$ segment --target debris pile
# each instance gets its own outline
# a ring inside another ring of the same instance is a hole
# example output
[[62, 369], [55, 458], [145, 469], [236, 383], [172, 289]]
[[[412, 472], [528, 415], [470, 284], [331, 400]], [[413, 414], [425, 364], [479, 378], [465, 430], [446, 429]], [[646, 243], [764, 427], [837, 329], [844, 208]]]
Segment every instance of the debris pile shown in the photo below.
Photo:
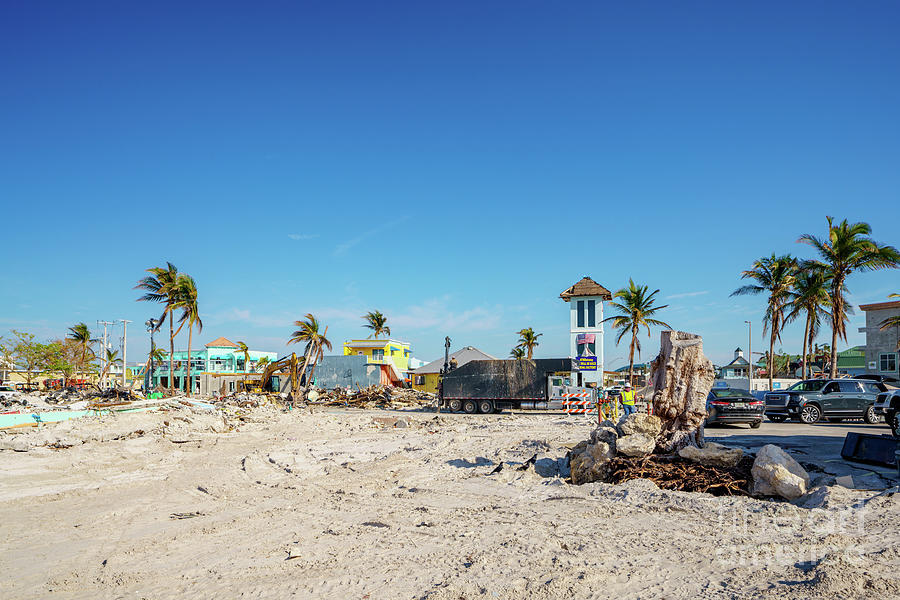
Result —
[[375, 385], [351, 391], [339, 387], [331, 391], [315, 390], [306, 396], [310, 404], [329, 406], [337, 406], [367, 409], [376, 408], [388, 409], [407, 408], [416, 408], [433, 405], [436, 399], [436, 395], [411, 389]]
[[615, 484], [639, 478], [651, 480], [661, 489], [708, 493], [719, 496], [751, 495], [753, 458], [745, 457], [732, 467], [724, 467], [705, 465], [688, 460], [676, 455], [650, 455], [643, 458], [636, 458], [617, 457], [610, 460], [607, 466], [606, 482]]
[[660, 420], [649, 415], [633, 414], [622, 418], [617, 425], [607, 420], [592, 432], [589, 440], [582, 441], [571, 450], [569, 457], [572, 483], [578, 485], [591, 482], [620, 483], [634, 479], [649, 479], [662, 489], [709, 493], [715, 495], [739, 495], [765, 497], [779, 496], [789, 500], [797, 499], [809, 491], [810, 479], [804, 468], [778, 446], [766, 445], [753, 457], [744, 454], [743, 450], [709, 442], [702, 447], [686, 446], [676, 453], [653, 453], [662, 432]]

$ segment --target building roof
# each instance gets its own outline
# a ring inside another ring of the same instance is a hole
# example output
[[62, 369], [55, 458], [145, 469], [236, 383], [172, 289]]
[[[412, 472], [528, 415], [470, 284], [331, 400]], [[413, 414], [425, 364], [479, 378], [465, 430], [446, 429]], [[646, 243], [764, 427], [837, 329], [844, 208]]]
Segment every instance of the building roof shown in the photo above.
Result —
[[207, 348], [212, 347], [223, 347], [238, 348], [239, 346], [224, 337], [220, 337], [210, 342], [205, 345]]
[[343, 345], [347, 347], [378, 348], [391, 344], [399, 346], [410, 346], [409, 342], [405, 342], [391, 338], [380, 338], [376, 339], [357, 340], [353, 340], [345, 341]]
[[871, 304], [859, 305], [859, 308], [864, 311], [871, 311], [891, 309], [897, 308], [900, 309], [900, 301], [889, 301], [887, 302], [875, 303]]
[[605, 300], [611, 300], [612, 296], [611, 292], [607, 289], [593, 280], [589, 277], [585, 276], [579, 281], [561, 293], [559, 297], [568, 302], [572, 297], [591, 296], [598, 296]]
[[730, 362], [724, 366], [726, 367], [731, 366], [745, 366], [750, 364], [743, 356], [738, 356]]
[[[455, 358], [457, 362], [457, 366], [461, 366], [473, 360], [497, 360], [496, 357], [490, 355], [472, 346], [467, 346], [450, 354], [450, 359]], [[422, 374], [439, 373], [443, 367], [444, 363], [443, 357], [410, 371], [415, 374]]]

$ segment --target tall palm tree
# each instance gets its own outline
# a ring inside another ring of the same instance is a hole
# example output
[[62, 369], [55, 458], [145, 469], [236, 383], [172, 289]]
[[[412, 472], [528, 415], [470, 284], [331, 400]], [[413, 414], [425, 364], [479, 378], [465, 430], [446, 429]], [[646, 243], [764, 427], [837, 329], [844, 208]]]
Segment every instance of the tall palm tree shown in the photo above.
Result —
[[846, 341], [847, 309], [845, 295], [845, 282], [849, 275], [855, 271], [869, 271], [900, 267], [900, 252], [893, 246], [879, 244], [870, 237], [871, 227], [865, 222], [849, 223], [846, 219], [836, 224], [831, 216], [826, 216], [828, 231], [827, 239], [808, 234], [802, 235], [798, 241], [812, 246], [817, 252], [823, 266], [827, 271], [831, 280], [831, 316], [832, 332], [830, 378], [837, 377], [837, 345], [838, 337]]
[[114, 365], [118, 365], [122, 363], [122, 359], [118, 357], [118, 350], [112, 350], [107, 348], [105, 351], [104, 361], [105, 365], [100, 375], [101, 386], [104, 383], [105, 379], [109, 372], [110, 368]]
[[812, 352], [814, 340], [819, 330], [823, 317], [831, 317], [827, 309], [830, 305], [830, 297], [828, 291], [830, 285], [827, 272], [818, 265], [805, 260], [800, 265], [792, 288], [789, 292], [790, 300], [790, 311], [785, 320], [789, 322], [799, 317], [801, 313], [805, 313], [805, 319], [802, 355], [802, 378], [806, 379], [811, 373], [809, 356]]
[[534, 348], [539, 345], [538, 338], [542, 336], [542, 333], [536, 334], [530, 326], [529, 328], [525, 328], [517, 332], [519, 336], [518, 347], [527, 351], [527, 359], [532, 361]]
[[238, 348], [237, 352], [244, 354], [245, 362], [245, 371], [249, 371], [249, 348], [247, 344], [243, 341], [239, 341], [235, 344], [237, 344]]
[[177, 301], [177, 292], [178, 268], [170, 262], [167, 262], [167, 268], [156, 267], [145, 270], [152, 274], [141, 279], [134, 289], [141, 289], [147, 292], [137, 300], [161, 303], [165, 305], [163, 313], [156, 323], [155, 330], [159, 331], [167, 316], [169, 317], [170, 333], [169, 367], [168, 378], [168, 388], [174, 389], [174, 340], [175, 336], [174, 325], [174, 312]]
[[391, 336], [391, 330], [386, 324], [387, 318], [380, 311], [376, 310], [375, 311], [371, 311], [362, 317], [366, 322], [364, 327], [373, 331], [373, 335], [371, 337], [377, 338], [381, 335]]
[[176, 302], [175, 306], [182, 311], [179, 321], [180, 325], [178, 331], [187, 323], [189, 331], [187, 362], [185, 385], [187, 396], [191, 397], [192, 392], [191, 375], [191, 356], [193, 327], [197, 326], [198, 332], [202, 331], [203, 325], [199, 315], [198, 302], [198, 294], [195, 280], [189, 275], [179, 273], [175, 293]]
[[69, 328], [69, 334], [66, 339], [72, 340], [76, 345], [80, 347], [81, 354], [80, 359], [80, 366], [82, 378], [85, 376], [85, 363], [90, 344], [96, 341], [91, 338], [91, 334], [89, 328], [83, 321]]
[[609, 305], [619, 313], [603, 320], [612, 321], [613, 327], [620, 330], [615, 342], [617, 346], [626, 333], [631, 333], [631, 341], [629, 347], [629, 368], [628, 383], [633, 385], [634, 358], [635, 350], [640, 357], [641, 347], [639, 336], [641, 328], [645, 328], [650, 338], [650, 325], [673, 329], [670, 325], [652, 316], [669, 305], [654, 306], [655, 298], [660, 289], [649, 292], [649, 286], [636, 284], [630, 277], [628, 288], [619, 289], [613, 296], [614, 300], [619, 298], [621, 302], [611, 301]]
[[322, 333], [320, 333], [320, 323], [313, 314], [307, 313], [304, 320], [295, 321], [294, 325], [300, 329], [293, 332], [287, 343], [289, 345], [295, 343], [306, 343], [306, 347], [304, 353], [304, 358], [303, 373], [313, 361], [312, 370], [307, 380], [307, 386], [311, 383], [315, 372], [316, 364], [322, 358], [324, 347], [331, 351], [332, 347], [331, 343], [325, 336], [327, 333], [327, 325]]
[[763, 321], [763, 333], [770, 332], [770, 343], [767, 364], [767, 371], [769, 382], [769, 390], [773, 389], [774, 366], [774, 346], [776, 340], [781, 340], [781, 334], [786, 321], [786, 309], [790, 301], [790, 293], [795, 280], [797, 268], [797, 260], [789, 255], [777, 256], [773, 253], [770, 257], [764, 257], [755, 261], [750, 269], [742, 272], [741, 278], [754, 280], [755, 283], [742, 286], [734, 291], [730, 296], [768, 293], [767, 306]]
[[517, 346], [511, 349], [510, 358], [518, 360], [521, 360], [525, 358], [525, 350], [522, 346]]
[[[883, 320], [880, 324], [879, 329], [884, 330], [888, 329], [892, 327], [900, 327], [900, 316], [894, 316]], [[891, 294], [887, 297], [892, 298], [900, 298], [900, 294]], [[900, 350], [900, 341], [898, 341], [898, 350]]]

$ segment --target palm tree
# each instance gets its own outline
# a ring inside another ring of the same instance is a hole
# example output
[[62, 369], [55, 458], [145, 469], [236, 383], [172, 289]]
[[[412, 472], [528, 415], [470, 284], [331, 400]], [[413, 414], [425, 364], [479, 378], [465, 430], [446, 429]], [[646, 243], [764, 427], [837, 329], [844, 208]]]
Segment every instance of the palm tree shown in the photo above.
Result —
[[69, 334], [66, 339], [72, 340], [76, 345], [80, 347], [81, 352], [80, 363], [82, 378], [84, 378], [85, 372], [84, 365], [89, 349], [89, 345], [95, 341], [91, 338], [91, 334], [89, 328], [83, 321], [69, 328]]
[[263, 372], [270, 362], [269, 358], [266, 355], [257, 360], [256, 367], [257, 372]]
[[770, 344], [767, 363], [767, 371], [769, 382], [769, 390], [773, 389], [774, 366], [774, 347], [776, 339], [781, 341], [781, 333], [786, 322], [785, 310], [790, 300], [790, 293], [795, 280], [797, 268], [797, 260], [789, 255], [777, 256], [773, 253], [770, 257], [764, 257], [755, 261], [750, 269], [742, 272], [741, 278], [754, 280], [757, 283], [745, 285], [732, 292], [731, 296], [768, 293], [768, 300], [763, 322], [763, 333], [770, 332]]
[[530, 328], [525, 328], [517, 332], [519, 336], [518, 347], [527, 351], [527, 359], [532, 361], [534, 348], [539, 345], [538, 338], [544, 334], [535, 334], [533, 328], [529, 327]]
[[615, 342], [617, 346], [626, 333], [631, 333], [631, 340], [629, 348], [629, 374], [628, 383], [633, 385], [634, 358], [635, 349], [640, 357], [641, 347], [639, 338], [640, 328], [645, 328], [649, 338], [651, 325], [673, 329], [670, 325], [652, 316], [669, 305], [654, 306], [654, 298], [660, 289], [649, 292], [649, 286], [636, 284], [630, 277], [628, 288], [619, 289], [612, 297], [621, 299], [621, 302], [611, 301], [609, 305], [619, 313], [603, 320], [613, 322], [613, 327], [620, 330]]
[[893, 246], [879, 244], [869, 237], [872, 231], [868, 223], [860, 222], [851, 224], [845, 219], [836, 225], [831, 216], [827, 216], [828, 234], [827, 239], [808, 234], [802, 235], [798, 241], [812, 246], [818, 253], [823, 267], [827, 270], [831, 280], [831, 314], [832, 332], [830, 378], [837, 378], [837, 345], [838, 337], [846, 341], [846, 331], [847, 309], [844, 295], [846, 291], [845, 284], [847, 278], [853, 271], [869, 271], [900, 267], [900, 252]]
[[107, 348], [105, 351], [105, 355], [104, 359], [105, 365], [101, 373], [100, 379], [102, 385], [106, 376], [113, 365], [117, 365], [122, 363], [122, 359], [118, 358], [118, 350], [111, 350]]
[[511, 349], [510, 358], [518, 360], [521, 360], [525, 358], [525, 350], [522, 346], [517, 346]]
[[179, 332], [186, 322], [189, 328], [189, 333], [185, 387], [188, 398], [192, 394], [191, 373], [191, 353], [193, 328], [197, 324], [198, 332], [202, 330], [203, 324], [199, 316], [198, 303], [198, 294], [195, 280], [189, 274], [178, 274], [177, 283], [174, 295], [176, 302], [175, 306], [182, 311], [179, 321]]
[[805, 319], [802, 354], [802, 378], [806, 379], [811, 373], [809, 356], [813, 348], [813, 344], [821, 324], [822, 317], [831, 317], [827, 309], [830, 305], [830, 298], [828, 292], [829, 284], [827, 272], [819, 266], [807, 260], [800, 264], [794, 283], [793, 288], [789, 293], [791, 309], [785, 320], [789, 322], [799, 317], [801, 313], [805, 313]]
[[[894, 316], [883, 320], [880, 324], [879, 329], [884, 330], [888, 329], [892, 327], [900, 327], [900, 316]], [[900, 298], [900, 294], [891, 294], [887, 297], [892, 298]], [[900, 341], [898, 341], [897, 349], [900, 350]]]
[[249, 348], [247, 344], [242, 341], [238, 341], [237, 344], [238, 348], [237, 352], [244, 354], [245, 362], [245, 371], [249, 371]]
[[155, 327], [156, 332], [160, 329], [167, 316], [169, 316], [170, 334], [169, 367], [168, 378], [168, 388], [174, 389], [174, 339], [175, 335], [174, 328], [174, 312], [177, 301], [177, 291], [178, 269], [171, 262], [167, 262], [167, 268], [156, 267], [145, 270], [152, 275], [141, 279], [134, 289], [142, 289], [147, 291], [138, 301], [150, 301], [165, 304], [164, 310]]
[[386, 324], [386, 318], [380, 311], [376, 310], [368, 313], [362, 317], [367, 323], [363, 326], [373, 331], [373, 337], [377, 339], [382, 334], [389, 336], [391, 335], [391, 330]]
[[327, 333], [327, 326], [322, 333], [319, 332], [320, 324], [314, 315], [307, 313], [304, 320], [295, 321], [294, 325], [299, 328], [297, 331], [293, 332], [287, 344], [306, 342], [306, 347], [304, 353], [305, 358], [303, 368], [303, 372], [305, 373], [312, 360], [313, 366], [309, 377], [307, 377], [307, 386], [311, 383], [315, 372], [316, 364], [323, 357], [323, 348], [332, 349], [332, 344], [325, 336]]

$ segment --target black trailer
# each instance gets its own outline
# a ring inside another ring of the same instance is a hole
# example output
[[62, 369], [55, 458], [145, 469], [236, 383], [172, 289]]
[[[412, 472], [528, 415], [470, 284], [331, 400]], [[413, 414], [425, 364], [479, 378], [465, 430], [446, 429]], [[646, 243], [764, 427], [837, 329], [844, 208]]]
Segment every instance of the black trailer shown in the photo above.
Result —
[[570, 358], [563, 359], [475, 360], [443, 374], [440, 389], [440, 400], [442, 408], [452, 411], [491, 413], [501, 409], [565, 409], [567, 401], [596, 402], [596, 389], [571, 386], [573, 366]]

